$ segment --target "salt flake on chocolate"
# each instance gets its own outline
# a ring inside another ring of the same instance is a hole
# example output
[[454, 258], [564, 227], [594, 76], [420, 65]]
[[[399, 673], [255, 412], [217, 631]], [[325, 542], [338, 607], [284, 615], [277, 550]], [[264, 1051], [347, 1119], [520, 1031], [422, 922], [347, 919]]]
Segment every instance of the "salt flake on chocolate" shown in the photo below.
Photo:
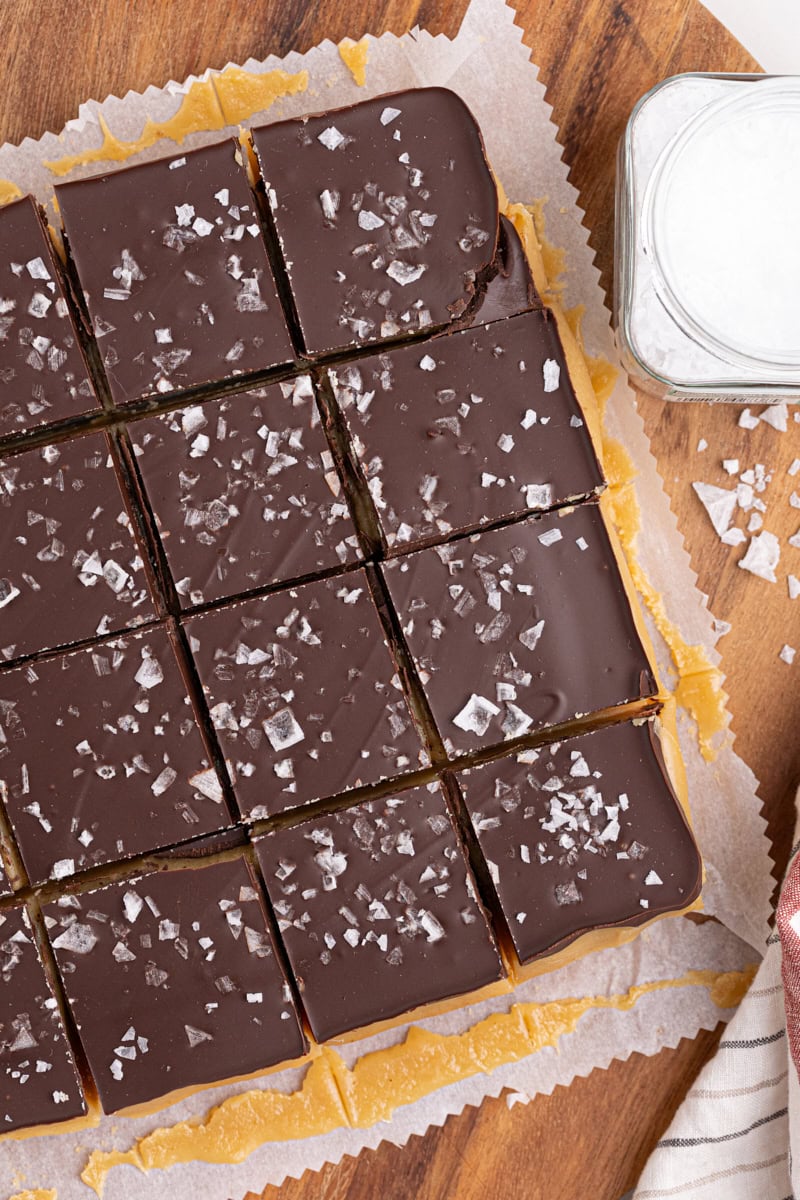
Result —
[[472, 732], [479, 736], [483, 736], [488, 731], [492, 718], [500, 714], [500, 709], [489, 700], [473, 693], [461, 711], [452, 719], [452, 723], [465, 732]]

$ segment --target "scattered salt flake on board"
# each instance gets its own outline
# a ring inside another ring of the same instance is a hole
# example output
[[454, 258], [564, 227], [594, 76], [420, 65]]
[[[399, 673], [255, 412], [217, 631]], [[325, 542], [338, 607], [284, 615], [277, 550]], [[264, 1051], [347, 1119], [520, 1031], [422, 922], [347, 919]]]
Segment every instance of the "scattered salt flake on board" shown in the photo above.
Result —
[[790, 465], [787, 471], [788, 474], [793, 477], [797, 475], [800, 470], [800, 459], [795, 458]]
[[722, 463], [723, 469], [730, 475], [734, 475], [738, 474], [740, 467], [740, 463], [739, 459], [725, 459]]
[[706, 450], [708, 446], [708, 441], [704, 438], [700, 438], [697, 445], [697, 450], [696, 452], [700, 453]]
[[732, 627], [732, 623], [717, 618], [713, 618], [712, 623], [712, 628], [717, 637], [719, 638], [731, 632]]
[[788, 420], [788, 407], [785, 401], [777, 404], [771, 405], [762, 410], [758, 418], [761, 422], [769, 425], [780, 432], [786, 432]]
[[789, 597], [791, 600], [797, 599], [800, 594], [800, 580], [792, 574], [787, 575], [787, 581]]
[[795, 548], [800, 549], [800, 528], [796, 533], [788, 538], [788, 544]]
[[779, 658], [788, 665], [792, 664], [794, 660], [796, 652], [795, 648], [785, 643], [779, 653]]
[[778, 538], [773, 534], [767, 531], [763, 531], [752, 538], [745, 554], [738, 564], [742, 568], [770, 582], [776, 582], [775, 570], [780, 558], [780, 544]]
[[692, 487], [705, 509], [717, 534], [723, 536], [727, 531], [736, 508], [738, 498], [736, 490], [726, 489], [701, 482], [693, 482]]
[[727, 545], [734, 546], [739, 545], [746, 541], [746, 536], [743, 530], [737, 527], [731, 527], [721, 535], [721, 541]]
[[745, 408], [742, 412], [739, 418], [738, 424], [741, 428], [750, 429], [755, 429], [759, 422], [759, 417], [753, 414], [749, 408]]
[[800, 493], [795, 491], [790, 494], [789, 499], [789, 503], [792, 508], [800, 509]]

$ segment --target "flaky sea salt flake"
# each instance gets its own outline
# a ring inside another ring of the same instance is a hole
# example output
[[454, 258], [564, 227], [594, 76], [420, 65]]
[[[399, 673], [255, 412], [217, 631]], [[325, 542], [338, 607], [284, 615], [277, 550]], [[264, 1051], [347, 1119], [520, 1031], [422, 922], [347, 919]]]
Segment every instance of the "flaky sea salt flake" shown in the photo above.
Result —
[[736, 508], [738, 497], [736, 490], [725, 489], [701, 482], [693, 482], [692, 487], [706, 511], [716, 533], [721, 536], [727, 531]]
[[752, 537], [745, 555], [739, 561], [738, 566], [770, 582], [776, 582], [775, 570], [780, 558], [780, 544], [778, 538], [766, 530]]

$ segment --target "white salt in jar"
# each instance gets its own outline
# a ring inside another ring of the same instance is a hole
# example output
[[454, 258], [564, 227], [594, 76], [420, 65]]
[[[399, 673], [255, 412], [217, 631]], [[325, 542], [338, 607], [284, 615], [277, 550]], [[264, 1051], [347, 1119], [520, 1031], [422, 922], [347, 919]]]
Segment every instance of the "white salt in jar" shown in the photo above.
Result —
[[620, 144], [617, 176], [614, 314], [620, 350], [627, 369], [646, 389], [666, 398], [757, 401], [800, 400], [800, 76], [686, 74], [666, 80], [646, 94], [634, 109]]

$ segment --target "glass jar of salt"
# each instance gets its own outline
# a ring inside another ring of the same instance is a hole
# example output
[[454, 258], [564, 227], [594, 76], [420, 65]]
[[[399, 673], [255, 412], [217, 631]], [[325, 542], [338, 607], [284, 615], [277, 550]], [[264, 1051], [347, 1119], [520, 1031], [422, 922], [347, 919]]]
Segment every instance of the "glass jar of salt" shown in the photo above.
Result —
[[614, 315], [620, 350], [627, 369], [648, 390], [668, 399], [690, 399], [800, 402], [800, 76], [775, 77], [687, 73], [664, 81], [645, 95], [635, 108], [620, 143], [617, 175]]

